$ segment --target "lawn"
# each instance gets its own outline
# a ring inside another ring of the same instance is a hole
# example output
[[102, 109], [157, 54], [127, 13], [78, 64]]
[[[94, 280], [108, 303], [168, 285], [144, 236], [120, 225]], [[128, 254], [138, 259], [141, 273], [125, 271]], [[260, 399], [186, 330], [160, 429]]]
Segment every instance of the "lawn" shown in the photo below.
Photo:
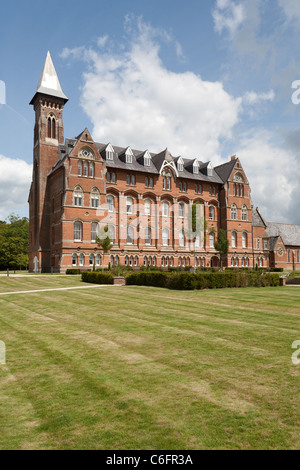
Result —
[[[93, 289], [0, 295], [0, 339], [6, 343], [8, 364], [0, 366], [0, 449], [264, 449], [295, 449], [300, 447], [299, 367], [292, 364], [292, 343], [300, 338], [299, 306], [300, 288], [277, 288], [182, 292], [143, 287], [107, 287]], [[53, 287], [80, 286], [79, 278], [37, 278], [18, 279], [18, 290], [8, 282], [16, 283], [17, 279], [0, 279], [0, 291], [11, 291]]]

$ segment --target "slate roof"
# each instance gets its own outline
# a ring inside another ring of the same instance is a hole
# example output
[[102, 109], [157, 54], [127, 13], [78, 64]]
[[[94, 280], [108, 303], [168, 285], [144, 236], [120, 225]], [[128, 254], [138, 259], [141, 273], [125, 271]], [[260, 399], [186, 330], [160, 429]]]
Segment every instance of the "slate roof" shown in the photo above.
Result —
[[285, 246], [300, 246], [300, 225], [293, 225], [277, 223], [267, 223], [267, 227], [266, 231], [269, 237], [276, 237], [281, 236], [283, 242]]
[[255, 211], [254, 209], [252, 212], [252, 225], [256, 227], [262, 227], [266, 228], [266, 224], [257, 207]]
[[236, 160], [230, 160], [230, 161], [216, 167], [214, 169], [223, 182], [223, 183], [227, 182], [235, 166], [236, 162]]

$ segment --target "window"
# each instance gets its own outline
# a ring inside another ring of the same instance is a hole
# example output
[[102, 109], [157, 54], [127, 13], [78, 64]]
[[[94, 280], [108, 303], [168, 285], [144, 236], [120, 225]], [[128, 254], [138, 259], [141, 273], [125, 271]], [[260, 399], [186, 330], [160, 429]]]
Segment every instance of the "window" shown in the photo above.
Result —
[[187, 185], [184, 181], [183, 186], [183, 192], [187, 192]]
[[243, 232], [242, 237], [242, 248], [246, 248], [248, 244], [248, 237], [246, 232]]
[[117, 254], [115, 257], [115, 266], [118, 266], [119, 264], [119, 257]]
[[93, 179], [94, 175], [94, 164], [92, 163], [90, 163], [90, 177], [92, 177]]
[[215, 237], [214, 233], [211, 233], [209, 236], [209, 246], [210, 248], [214, 248], [214, 241]]
[[78, 160], [78, 175], [81, 176], [82, 176], [82, 161], [80, 160]]
[[231, 219], [233, 220], [237, 220], [237, 207], [234, 203], [231, 207]]
[[89, 265], [92, 266], [94, 265], [94, 256], [95, 255], [91, 254], [89, 256]]
[[96, 239], [98, 231], [98, 224], [97, 222], [93, 222], [91, 225], [91, 240], [92, 242], [96, 242]]
[[247, 206], [245, 205], [243, 205], [242, 210], [242, 221], [247, 221], [248, 219], [248, 213]]
[[298, 248], [297, 253], [297, 263], [299, 263], [300, 261], [300, 252]]
[[151, 227], [146, 227], [145, 232], [145, 244], [150, 245], [151, 243]]
[[52, 114], [50, 114], [50, 116], [48, 118], [47, 136], [49, 138], [56, 139], [56, 120], [54, 115]]
[[112, 254], [110, 257], [110, 263], [111, 267], [114, 266], [114, 257]]
[[154, 182], [152, 177], [150, 177], [149, 182], [149, 187], [152, 188], [154, 187]]
[[100, 266], [101, 262], [101, 259], [100, 254], [97, 254], [96, 257], [96, 266]]
[[196, 194], [200, 194], [201, 196], [202, 192], [202, 186], [201, 184], [197, 185], [199, 184], [195, 184], [195, 192]]
[[126, 184], [129, 185], [130, 185], [130, 176], [128, 173], [126, 176]]
[[111, 181], [114, 185], [116, 182], [116, 174], [113, 172], [112, 171]]
[[198, 174], [199, 172], [199, 166], [198, 162], [195, 162], [193, 165], [193, 172], [194, 174]]
[[291, 251], [292, 250], [288, 249], [288, 261], [290, 264], [291, 260]]
[[84, 164], [84, 176], [87, 177], [88, 175], [88, 162], [85, 161]]
[[107, 196], [106, 200], [107, 202], [108, 212], [114, 212], [114, 200], [113, 196]]
[[183, 189], [182, 183], [183, 182], [179, 182], [179, 191], [182, 192], [182, 187]]
[[77, 265], [77, 256], [78, 255], [74, 254], [72, 256], [72, 265], [75, 266]]
[[131, 197], [127, 197], [126, 202], [126, 210], [127, 214], [132, 214], [133, 212], [133, 199]]
[[147, 256], [144, 256], [144, 265], [146, 268], [147, 264]]
[[77, 221], [77, 222], [74, 223], [74, 241], [82, 241], [82, 223]]
[[100, 195], [98, 189], [94, 188], [92, 191], [91, 196], [91, 207], [96, 208], [98, 208], [100, 204]]
[[113, 150], [112, 152], [110, 148], [109, 150], [106, 150], [106, 160], [113, 160], [113, 154], [114, 156]]
[[106, 174], [106, 180], [109, 184], [111, 181], [111, 174], [112, 173], [108, 172]]
[[168, 246], [169, 242], [169, 230], [165, 228], [164, 227], [162, 234], [162, 241], [164, 246]]
[[151, 159], [148, 153], [146, 153], [144, 157], [144, 166], [145, 166], [149, 167], [151, 163]]
[[127, 228], [127, 244], [133, 244], [134, 238], [134, 231], [133, 227], [129, 226]]
[[130, 149], [128, 149], [125, 154], [126, 158], [126, 163], [131, 164], [132, 162], [132, 153]]
[[209, 209], [209, 220], [214, 220], [215, 216], [215, 213], [214, 206], [210, 206]]
[[180, 247], [184, 247], [185, 245], [185, 243], [184, 232], [182, 228], [179, 232], [179, 245]]
[[164, 217], [168, 217], [169, 215], [169, 207], [168, 202], [164, 201], [163, 200], [162, 207], [162, 214]]
[[74, 193], [74, 205], [77, 206], [82, 206], [83, 200], [83, 193], [80, 187], [76, 187]]
[[84, 254], [82, 253], [80, 253], [79, 258], [79, 264], [80, 266], [84, 266], [85, 260]]
[[181, 160], [178, 160], [178, 166], [177, 164], [178, 171], [182, 172], [183, 170], [183, 164]]
[[163, 173], [163, 190], [170, 190], [171, 188], [171, 175], [170, 171], [166, 170]]
[[151, 201], [148, 199], [146, 199], [144, 203], [144, 208], [145, 214], [146, 216], [150, 216], [151, 214]]
[[212, 186], [210, 184], [209, 189], [209, 195], [212, 195], [213, 194], [212, 190]]
[[185, 208], [185, 207], [184, 203], [179, 203], [179, 216], [180, 218], [184, 218]]
[[236, 248], [237, 246], [237, 234], [236, 232], [232, 232], [231, 241], [232, 248]]
[[113, 225], [108, 225], [108, 235], [110, 239], [110, 240], [113, 244], [115, 240], [115, 226]]
[[135, 186], [133, 185], [135, 185], [135, 180], [136, 182], [135, 177], [133, 174], [131, 177], [131, 185]]
[[145, 186], [147, 189], [149, 185], [148, 181], [148, 177], [145, 177]]
[[261, 240], [259, 237], [257, 240], [257, 249], [260, 250], [261, 248]]

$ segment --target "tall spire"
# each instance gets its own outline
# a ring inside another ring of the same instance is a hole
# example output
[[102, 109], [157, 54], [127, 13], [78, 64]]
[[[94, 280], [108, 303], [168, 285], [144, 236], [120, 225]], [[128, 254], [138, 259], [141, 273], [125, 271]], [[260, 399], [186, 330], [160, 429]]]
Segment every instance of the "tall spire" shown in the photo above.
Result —
[[56, 97], [63, 99], [66, 103], [68, 100], [67, 96], [63, 93], [56, 71], [49, 51], [48, 50], [46, 60], [44, 66], [37, 88], [36, 92], [33, 98], [29, 104], [33, 104], [34, 99], [37, 93], [39, 93]]

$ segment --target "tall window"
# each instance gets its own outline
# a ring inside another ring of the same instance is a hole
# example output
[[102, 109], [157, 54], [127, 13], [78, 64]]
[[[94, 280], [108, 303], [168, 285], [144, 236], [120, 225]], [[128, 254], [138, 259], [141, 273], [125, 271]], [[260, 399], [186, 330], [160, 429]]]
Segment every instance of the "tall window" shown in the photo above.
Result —
[[106, 160], [113, 160], [113, 150], [112, 152], [110, 148], [109, 150], [106, 150]]
[[162, 214], [164, 217], [168, 217], [169, 215], [169, 207], [168, 202], [164, 201], [163, 200], [162, 207]]
[[214, 243], [215, 237], [214, 233], [211, 233], [209, 236], [209, 246], [210, 248], [214, 248]]
[[88, 175], [88, 163], [86, 160], [84, 163], [84, 176], [87, 177]]
[[145, 214], [146, 216], [150, 216], [151, 214], [151, 201], [148, 199], [146, 199], [144, 203], [144, 208]]
[[164, 246], [168, 246], [169, 244], [169, 230], [166, 228], [164, 228], [162, 234], [162, 241]]
[[246, 232], [243, 232], [242, 237], [242, 247], [245, 248], [247, 247], [248, 243], [248, 237]]
[[90, 177], [92, 177], [93, 179], [94, 175], [94, 163], [91, 162], [90, 165]]
[[77, 186], [74, 191], [73, 200], [74, 198], [74, 205], [77, 206], [82, 206], [83, 204], [83, 194], [82, 189], [78, 186]]
[[89, 265], [92, 266], [94, 265], [94, 256], [95, 255], [91, 254], [89, 256]]
[[56, 120], [54, 115], [52, 114], [50, 114], [50, 116], [48, 118], [47, 136], [49, 138], [56, 139]]
[[135, 186], [133, 185], [135, 185], [135, 180], [136, 182], [135, 177], [135, 175], [132, 175], [131, 178], [131, 185]]
[[128, 148], [128, 150], [125, 155], [126, 155], [126, 163], [127, 163], [131, 164], [132, 162], [132, 153]]
[[78, 221], [74, 223], [74, 241], [82, 241], [82, 223]]
[[130, 176], [128, 173], [126, 176], [126, 184], [129, 185], [130, 185]]
[[91, 240], [92, 242], [96, 242], [96, 239], [98, 231], [98, 224], [97, 222], [93, 222], [91, 225]]
[[116, 173], [114, 172], [112, 172], [111, 177], [111, 182], [115, 184], [116, 182]]
[[248, 213], [247, 206], [245, 205], [243, 205], [242, 210], [242, 221], [247, 221], [248, 217]]
[[114, 200], [113, 196], [110, 195], [106, 198], [108, 210], [110, 212], [114, 212]]
[[146, 153], [144, 157], [144, 166], [145, 166], [149, 167], [151, 162], [150, 156]]
[[97, 254], [96, 257], [96, 266], [100, 266], [101, 262], [101, 258], [100, 254]]
[[96, 208], [98, 208], [100, 204], [100, 195], [98, 189], [94, 188], [91, 193], [91, 207]]
[[233, 204], [231, 207], [231, 219], [233, 220], [237, 220], [237, 208], [236, 204]]
[[182, 161], [178, 161], [177, 167], [178, 169], [178, 171], [182, 172], [183, 170], [183, 165]]
[[80, 253], [79, 258], [79, 264], [80, 266], [84, 266], [85, 260], [84, 254], [82, 253]]
[[78, 175], [81, 176], [82, 176], [82, 161], [80, 160], [78, 160]]
[[134, 238], [134, 230], [132, 226], [128, 226], [127, 229], [127, 244], [133, 244]]
[[145, 187], [148, 188], [149, 184], [149, 182], [148, 177], [145, 177]]
[[145, 244], [150, 245], [151, 243], [151, 227], [146, 227], [145, 232]]
[[180, 247], [184, 247], [185, 245], [184, 232], [182, 228], [179, 232], [179, 245]]
[[215, 211], [214, 206], [210, 206], [209, 209], [209, 220], [214, 220], [215, 216]]
[[152, 188], [154, 187], [154, 181], [152, 177], [150, 177], [149, 182], [149, 187]]
[[133, 212], [133, 199], [131, 197], [127, 197], [126, 202], [126, 210], [127, 214], [132, 214]]
[[232, 244], [231, 242], [232, 248], [236, 248], [237, 246], [237, 234], [236, 232], [232, 232], [232, 238], [231, 236]]
[[185, 208], [185, 207], [184, 203], [179, 203], [179, 216], [180, 218], [184, 218]]
[[77, 256], [78, 255], [74, 254], [72, 256], [72, 265], [75, 266], [77, 265]]

